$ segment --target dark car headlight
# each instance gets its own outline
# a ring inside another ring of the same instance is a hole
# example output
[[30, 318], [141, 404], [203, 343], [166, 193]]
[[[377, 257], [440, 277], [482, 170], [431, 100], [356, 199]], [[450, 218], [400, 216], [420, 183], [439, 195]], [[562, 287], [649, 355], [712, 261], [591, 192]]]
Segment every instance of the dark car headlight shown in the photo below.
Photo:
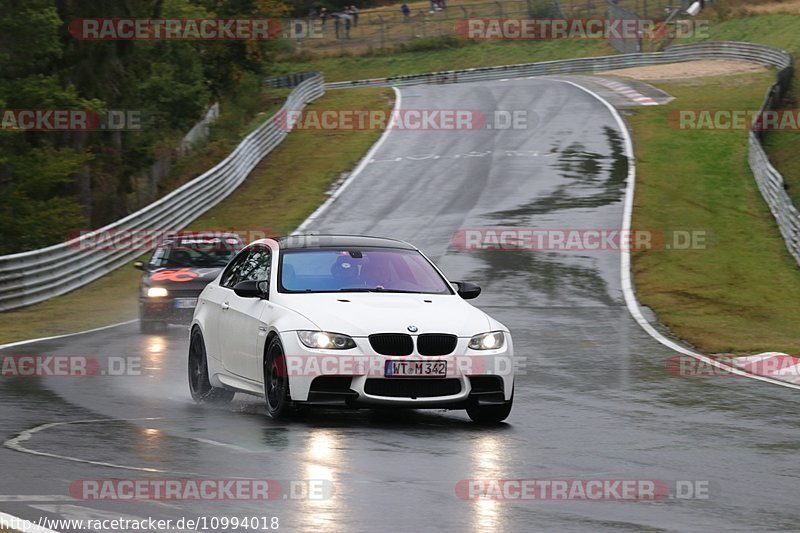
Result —
[[498, 331], [494, 332], [491, 332], [479, 334], [472, 337], [469, 342], [468, 347], [474, 350], [490, 350], [501, 349], [504, 345], [505, 338], [503, 331]]
[[316, 349], [338, 349], [342, 350], [355, 348], [356, 344], [352, 338], [346, 335], [321, 331], [312, 331], [302, 330], [297, 332], [298, 337], [303, 345], [309, 348]]

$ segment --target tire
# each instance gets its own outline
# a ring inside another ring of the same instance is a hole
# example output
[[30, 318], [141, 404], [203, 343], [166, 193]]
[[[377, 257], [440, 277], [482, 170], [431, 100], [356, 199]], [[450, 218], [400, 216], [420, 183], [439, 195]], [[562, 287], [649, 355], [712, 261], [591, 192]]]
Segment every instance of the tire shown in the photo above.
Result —
[[188, 363], [188, 377], [190, 393], [194, 401], [198, 403], [215, 403], [222, 404], [230, 402], [233, 399], [235, 392], [223, 388], [213, 387], [210, 383], [208, 372], [207, 358], [203, 336], [199, 329], [195, 328], [192, 332], [189, 350]]
[[275, 336], [270, 342], [267, 348], [264, 359], [264, 379], [265, 399], [268, 413], [270, 417], [277, 420], [289, 416], [292, 412], [292, 404], [289, 389], [289, 382], [284, 351], [279, 337]]
[[468, 415], [472, 421], [479, 424], [490, 425], [498, 424], [506, 419], [509, 415], [513, 405], [514, 393], [512, 388], [512, 395], [510, 400], [500, 405], [485, 405], [481, 406], [476, 404], [471, 406], [466, 409]]

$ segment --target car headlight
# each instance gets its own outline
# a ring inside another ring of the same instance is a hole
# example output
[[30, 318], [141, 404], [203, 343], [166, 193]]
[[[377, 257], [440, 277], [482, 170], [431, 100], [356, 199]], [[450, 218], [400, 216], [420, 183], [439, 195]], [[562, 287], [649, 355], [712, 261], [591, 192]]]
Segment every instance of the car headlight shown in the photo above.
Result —
[[149, 287], [146, 293], [148, 297], [153, 298], [164, 297], [168, 295], [167, 289], [160, 287]]
[[468, 345], [469, 348], [475, 350], [493, 350], [502, 348], [504, 344], [504, 334], [501, 330], [497, 332], [492, 332], [476, 335], [471, 338]]
[[297, 333], [302, 344], [309, 348], [320, 349], [339, 349], [343, 350], [348, 349], [355, 348], [356, 344], [352, 338], [346, 335], [339, 334], [320, 331], [298, 331]]

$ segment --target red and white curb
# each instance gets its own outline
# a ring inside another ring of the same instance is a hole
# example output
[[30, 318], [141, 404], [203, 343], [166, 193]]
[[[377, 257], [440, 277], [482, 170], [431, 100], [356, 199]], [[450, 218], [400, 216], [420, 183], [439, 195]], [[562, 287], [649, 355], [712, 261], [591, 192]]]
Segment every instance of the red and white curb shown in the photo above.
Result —
[[599, 77], [595, 77], [592, 81], [611, 89], [616, 92], [643, 106], [649, 106], [660, 105], [657, 101], [650, 97], [646, 96], [635, 90], [628, 85], [620, 82], [614, 81]]

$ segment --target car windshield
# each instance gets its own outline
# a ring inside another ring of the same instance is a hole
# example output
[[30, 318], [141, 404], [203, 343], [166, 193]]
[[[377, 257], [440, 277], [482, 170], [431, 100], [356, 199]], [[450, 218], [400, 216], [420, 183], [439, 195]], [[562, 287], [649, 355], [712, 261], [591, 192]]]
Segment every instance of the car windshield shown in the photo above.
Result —
[[414, 250], [387, 248], [357, 248], [344, 250], [337, 249], [287, 250], [282, 253], [280, 271], [280, 288], [282, 292], [387, 292], [441, 294], [453, 294], [443, 278], [423, 255]]
[[238, 239], [230, 238], [215, 238], [211, 239], [198, 239], [174, 241], [167, 242], [155, 249], [149, 265], [153, 268], [183, 268], [187, 267], [202, 268], [220, 268], [225, 266], [242, 247], [242, 243]]

